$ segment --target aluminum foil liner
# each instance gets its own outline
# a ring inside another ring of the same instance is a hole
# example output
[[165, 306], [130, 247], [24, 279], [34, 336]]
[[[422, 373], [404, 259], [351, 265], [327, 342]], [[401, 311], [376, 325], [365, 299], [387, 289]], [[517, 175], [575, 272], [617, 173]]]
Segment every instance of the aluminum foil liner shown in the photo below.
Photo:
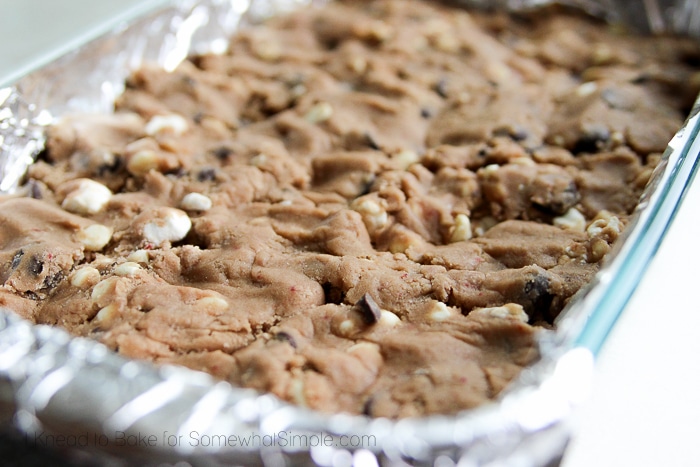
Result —
[[[642, 199], [633, 220], [598, 276], [560, 316], [556, 332], [543, 332], [539, 341], [542, 359], [524, 371], [496, 403], [450, 416], [434, 416], [396, 421], [344, 415], [325, 415], [285, 403], [274, 397], [235, 387], [189, 369], [127, 360], [94, 341], [72, 337], [59, 328], [33, 325], [0, 308], [0, 423], [10, 423], [22, 431], [25, 446], [69, 449], [104, 465], [159, 464], [184, 460], [194, 465], [319, 465], [323, 466], [376, 465], [499, 465], [530, 466], [556, 463], [570, 436], [576, 407], [586, 399], [591, 382], [595, 354], [638, 283], [665, 232], [692, 177], [700, 147], [697, 107], [671, 142]], [[227, 37], [241, 25], [297, 7], [312, 0], [180, 0], [133, 21], [30, 74], [0, 92], [0, 192], [12, 192], [43, 143], [44, 128], [57, 116], [71, 111], [109, 112], [130, 70], [145, 62], [156, 62], [171, 70], [191, 52], [223, 52]], [[571, 0], [564, 2], [645, 31], [700, 35], [700, 9], [695, 1], [643, 0], [644, 15], [640, 15], [640, 2], [628, 0]], [[547, 0], [501, 0], [496, 6], [509, 9], [534, 8], [551, 3]], [[474, 0], [460, 2], [479, 7], [493, 7], [497, 3]]]

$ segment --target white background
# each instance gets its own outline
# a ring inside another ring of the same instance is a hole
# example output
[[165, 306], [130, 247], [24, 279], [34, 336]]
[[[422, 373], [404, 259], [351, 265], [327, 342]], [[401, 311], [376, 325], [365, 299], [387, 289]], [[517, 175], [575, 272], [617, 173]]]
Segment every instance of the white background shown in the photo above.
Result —
[[[580, 425], [563, 461], [563, 467], [644, 466], [700, 466], [700, 295], [700, 281], [693, 269], [700, 265], [700, 183], [694, 183], [667, 237], [639, 288], [599, 355], [592, 396], [580, 412]], [[93, 37], [118, 21], [126, 10], [144, 7], [144, 0], [0, 0], [0, 84], [13, 79], [46, 57], [55, 56], [88, 37]]]

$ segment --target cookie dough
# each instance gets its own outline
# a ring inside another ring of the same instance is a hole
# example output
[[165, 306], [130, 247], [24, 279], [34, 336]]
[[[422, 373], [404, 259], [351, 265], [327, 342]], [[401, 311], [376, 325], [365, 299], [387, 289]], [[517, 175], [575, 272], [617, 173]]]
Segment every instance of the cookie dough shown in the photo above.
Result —
[[150, 65], [132, 73], [112, 115], [65, 115], [48, 130], [46, 150], [30, 169], [20, 194], [0, 198], [0, 304], [37, 323], [62, 326], [75, 335], [97, 339], [127, 357], [182, 365], [319, 410], [396, 418], [439, 413], [448, 414], [489, 402], [538, 354], [537, 339], [580, 288], [589, 281], [626, 224], [663, 150], [688, 113], [697, 89], [700, 51], [695, 43], [681, 39], [632, 37], [570, 11], [552, 10], [516, 15], [474, 12], [418, 0], [380, 0], [312, 6], [241, 30], [231, 41], [228, 54], [194, 56], [170, 73]]

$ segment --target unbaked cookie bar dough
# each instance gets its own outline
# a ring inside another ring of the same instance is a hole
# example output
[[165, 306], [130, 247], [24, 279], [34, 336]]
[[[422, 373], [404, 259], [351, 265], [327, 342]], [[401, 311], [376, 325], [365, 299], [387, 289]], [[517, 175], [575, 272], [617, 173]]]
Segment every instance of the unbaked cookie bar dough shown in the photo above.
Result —
[[68, 115], [50, 127], [45, 151], [30, 169], [19, 194], [0, 198], [0, 303], [33, 322], [61, 326], [75, 335], [96, 339], [127, 357], [181, 365], [318, 410], [395, 418], [455, 412], [489, 402], [538, 355], [536, 338], [594, 273], [625, 225], [669, 140], [682, 124], [697, 91], [698, 45], [681, 39], [632, 37], [570, 12], [552, 9], [527, 16], [470, 12], [433, 2], [379, 0], [370, 2], [342, 1], [306, 8], [242, 30], [231, 40], [228, 54], [195, 56], [170, 73], [149, 65], [131, 74], [112, 115]]

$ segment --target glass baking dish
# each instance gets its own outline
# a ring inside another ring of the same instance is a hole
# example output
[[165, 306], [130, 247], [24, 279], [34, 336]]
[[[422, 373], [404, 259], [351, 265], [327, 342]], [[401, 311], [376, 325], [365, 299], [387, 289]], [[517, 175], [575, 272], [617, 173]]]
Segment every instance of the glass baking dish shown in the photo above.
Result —
[[[129, 458], [140, 461], [164, 462], [185, 459], [193, 463], [291, 464], [355, 465], [437, 465], [441, 462], [458, 462], [462, 465], [543, 465], [559, 457], [571, 433], [571, 415], [588, 394], [595, 356], [636, 287], [659, 246], [696, 171], [700, 144], [697, 103], [684, 125], [674, 137], [643, 196], [631, 222], [592, 284], [558, 317], [556, 332], [544, 334], [540, 342], [542, 359], [523, 372], [497, 403], [451, 416], [436, 416], [396, 421], [344, 415], [324, 415], [281, 402], [275, 397], [237, 388], [187, 369], [126, 360], [96, 342], [70, 337], [62, 329], [31, 325], [5, 310], [0, 315], [0, 417], [10, 420], [31, 440], [86, 450], [97, 459]], [[43, 131], [53, 117], [75, 110], [108, 112], [130, 69], [151, 60], [171, 69], [191, 52], [223, 51], [224, 39], [242, 23], [293, 7], [305, 1], [271, 1], [233, 2], [204, 0], [173, 2], [161, 8], [162, 1], [154, 1], [126, 15], [115, 30], [54, 59], [54, 52], [33, 63], [33, 70], [0, 91], [0, 191], [11, 191], [43, 144]], [[672, 22], [687, 5], [680, 1], [674, 16], [659, 16], [660, 5], [648, 1], [646, 27], [656, 32], [668, 29], [693, 33], [692, 22]], [[619, 21], [629, 15], [639, 21], [622, 2], [581, 2], [616, 14]], [[361, 448], [346, 448], [348, 436], [364, 441]], [[244, 446], [239, 440], [246, 437], [259, 440], [255, 446]]]

